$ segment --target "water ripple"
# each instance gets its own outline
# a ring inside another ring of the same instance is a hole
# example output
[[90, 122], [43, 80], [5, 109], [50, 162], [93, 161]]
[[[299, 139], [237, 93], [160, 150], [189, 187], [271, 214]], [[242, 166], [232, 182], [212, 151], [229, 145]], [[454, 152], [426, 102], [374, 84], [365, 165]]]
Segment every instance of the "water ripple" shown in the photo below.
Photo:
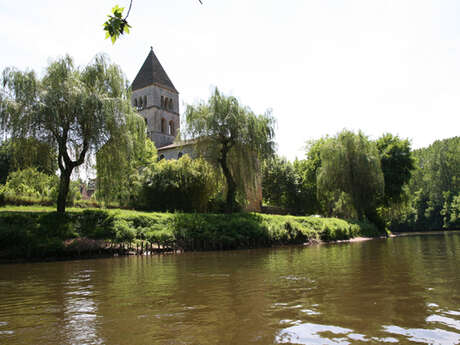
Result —
[[460, 330], [460, 321], [455, 319], [443, 316], [437, 315], [431, 315], [425, 319], [427, 320], [425, 321], [434, 323], [434, 322], [443, 324], [444, 325], [455, 329]]
[[[279, 333], [276, 338], [276, 343], [309, 344], [350, 344], [343, 336], [353, 333], [351, 329], [334, 326], [309, 323], [302, 324], [286, 328]], [[332, 336], [332, 338], [326, 338], [320, 333], [329, 333], [335, 335], [341, 335], [341, 337]]]
[[383, 329], [389, 333], [401, 335], [407, 337], [410, 341], [423, 343], [435, 345], [457, 345], [460, 341], [460, 334], [440, 329], [433, 329], [411, 328], [404, 328], [396, 326], [384, 326]]

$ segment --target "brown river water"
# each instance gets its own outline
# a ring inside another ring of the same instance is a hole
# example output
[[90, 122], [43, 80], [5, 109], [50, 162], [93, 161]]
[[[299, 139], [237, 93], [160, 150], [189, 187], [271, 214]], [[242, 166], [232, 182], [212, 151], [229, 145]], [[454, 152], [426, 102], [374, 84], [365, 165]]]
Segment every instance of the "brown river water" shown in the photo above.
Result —
[[188, 253], [178, 255], [145, 257], [121, 257], [105, 259], [44, 263], [0, 265], [0, 344], [124, 344], [128, 345], [149, 344], [391, 344], [460, 344], [460, 233], [443, 233], [435, 235], [411, 236], [351, 243], [297, 247], [220, 252]]

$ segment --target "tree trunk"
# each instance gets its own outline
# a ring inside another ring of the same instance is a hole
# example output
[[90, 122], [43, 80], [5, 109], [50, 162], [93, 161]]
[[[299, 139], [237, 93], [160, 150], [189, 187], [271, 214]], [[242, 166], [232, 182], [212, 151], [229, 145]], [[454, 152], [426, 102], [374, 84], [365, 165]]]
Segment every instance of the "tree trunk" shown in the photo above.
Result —
[[227, 159], [228, 147], [224, 146], [221, 152], [220, 164], [227, 183], [226, 209], [226, 213], [231, 213], [234, 211], [236, 200], [235, 202], [236, 194], [236, 185], [227, 164]]
[[57, 213], [59, 214], [63, 214], [65, 213], [66, 201], [69, 190], [71, 171], [70, 169], [61, 170], [61, 171], [59, 187], [59, 191], [57, 203]]

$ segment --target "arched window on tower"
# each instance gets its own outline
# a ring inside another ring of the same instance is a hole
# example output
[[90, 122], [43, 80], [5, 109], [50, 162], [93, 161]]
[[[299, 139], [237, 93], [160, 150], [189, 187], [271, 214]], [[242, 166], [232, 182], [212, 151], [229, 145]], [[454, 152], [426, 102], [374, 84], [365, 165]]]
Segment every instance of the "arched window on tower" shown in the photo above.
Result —
[[163, 117], [161, 120], [161, 131], [162, 133], [166, 133], [166, 121]]
[[173, 102], [172, 99], [169, 99], [168, 109], [171, 110], [172, 110], [173, 106]]
[[164, 106], [164, 96], [161, 96], [161, 108], [165, 107]]
[[174, 134], [174, 122], [171, 120], [169, 123], [168, 130], [168, 134], [173, 136]]

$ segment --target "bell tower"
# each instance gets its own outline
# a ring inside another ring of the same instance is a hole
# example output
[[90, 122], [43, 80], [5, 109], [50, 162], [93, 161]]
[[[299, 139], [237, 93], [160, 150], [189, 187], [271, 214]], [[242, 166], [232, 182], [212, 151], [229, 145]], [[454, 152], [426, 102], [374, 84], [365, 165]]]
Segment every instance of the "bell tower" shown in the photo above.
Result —
[[157, 148], [160, 148], [172, 144], [180, 128], [179, 99], [179, 94], [161, 65], [152, 48], [132, 83], [132, 104], [144, 118], [146, 122], [147, 132], [148, 137], [152, 140]]

